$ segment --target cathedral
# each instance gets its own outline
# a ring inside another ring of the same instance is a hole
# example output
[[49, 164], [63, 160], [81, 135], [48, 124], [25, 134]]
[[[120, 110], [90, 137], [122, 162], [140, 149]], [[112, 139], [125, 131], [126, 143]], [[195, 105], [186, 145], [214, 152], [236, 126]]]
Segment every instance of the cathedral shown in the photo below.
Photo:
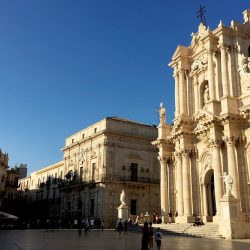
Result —
[[243, 15], [243, 24], [233, 20], [230, 27], [225, 26], [221, 20], [216, 29], [211, 30], [202, 23], [198, 26], [198, 31], [192, 34], [192, 40], [188, 47], [179, 45], [175, 51], [169, 66], [173, 68], [173, 74], [175, 82], [175, 116], [173, 125], [166, 125], [166, 112], [162, 103], [160, 109], [160, 123], [158, 127], [158, 138], [152, 143], [158, 147], [161, 172], [160, 188], [161, 198], [161, 210], [163, 218], [167, 221], [169, 211], [179, 213], [174, 222], [180, 223], [193, 222], [195, 217], [200, 217], [205, 224], [209, 222], [218, 224], [219, 232], [224, 238], [241, 238], [250, 237], [250, 103], [250, 10], [244, 10]]

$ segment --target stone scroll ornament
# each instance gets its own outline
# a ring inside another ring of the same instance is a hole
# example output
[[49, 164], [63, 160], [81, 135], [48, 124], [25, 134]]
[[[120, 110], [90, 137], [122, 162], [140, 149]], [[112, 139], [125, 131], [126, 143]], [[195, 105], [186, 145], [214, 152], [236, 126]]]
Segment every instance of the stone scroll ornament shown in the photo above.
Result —
[[250, 58], [249, 58], [242, 54], [241, 57], [241, 62], [239, 66], [239, 71], [241, 75], [248, 74], [250, 73]]
[[231, 176], [232, 175], [230, 175], [225, 172], [224, 171], [222, 178], [225, 184], [225, 190], [226, 188], [225, 192], [225, 196], [226, 194], [227, 196], [231, 195], [232, 189], [233, 180]]

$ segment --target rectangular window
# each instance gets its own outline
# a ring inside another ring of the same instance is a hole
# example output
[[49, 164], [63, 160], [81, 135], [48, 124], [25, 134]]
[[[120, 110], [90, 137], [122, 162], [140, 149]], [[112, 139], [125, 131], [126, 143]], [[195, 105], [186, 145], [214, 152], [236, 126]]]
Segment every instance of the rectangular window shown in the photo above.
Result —
[[138, 164], [136, 163], [131, 163], [130, 166], [131, 180], [132, 181], [133, 181], [137, 182], [138, 180]]
[[131, 209], [131, 215], [136, 215], [137, 214], [136, 207], [136, 200], [132, 199], [131, 200], [131, 207], [130, 205]]

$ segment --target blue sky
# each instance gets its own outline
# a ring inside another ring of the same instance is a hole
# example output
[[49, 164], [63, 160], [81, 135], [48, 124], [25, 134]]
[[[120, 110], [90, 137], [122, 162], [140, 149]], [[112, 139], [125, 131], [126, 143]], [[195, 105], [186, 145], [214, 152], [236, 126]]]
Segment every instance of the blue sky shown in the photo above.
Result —
[[4, 1], [0, 0], [0, 87], [1, 99], [0, 138], [0, 148], [9, 154], [9, 165], [12, 166], [16, 163], [27, 163], [29, 173], [61, 160], [63, 155], [60, 150], [64, 145], [66, 137], [108, 116], [117, 116], [148, 124], [158, 124], [158, 117], [155, 109], [162, 100], [167, 108], [167, 117], [168, 123], [172, 123], [174, 111], [174, 82], [172, 77], [173, 71], [167, 66], [178, 44], [189, 46], [191, 39], [190, 34], [197, 31], [199, 20], [195, 17], [200, 4], [206, 5], [206, 18], [208, 26], [212, 29], [216, 28], [221, 18], [226, 25], [230, 25], [230, 20], [236, 20], [242, 22], [242, 11], [250, 7], [249, 1], [232, 1], [228, 0], [214, 1], [130, 0], [76, 0], [72, 1], [58, 0], [15, 0]]

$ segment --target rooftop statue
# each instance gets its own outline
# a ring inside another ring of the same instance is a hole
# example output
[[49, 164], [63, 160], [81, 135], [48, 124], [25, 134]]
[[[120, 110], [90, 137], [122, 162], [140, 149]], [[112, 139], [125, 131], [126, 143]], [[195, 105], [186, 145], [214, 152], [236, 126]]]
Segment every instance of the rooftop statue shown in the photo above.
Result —
[[162, 102], [160, 104], [160, 109], [158, 110], [159, 114], [159, 118], [161, 126], [162, 124], [166, 124], [166, 110]]

